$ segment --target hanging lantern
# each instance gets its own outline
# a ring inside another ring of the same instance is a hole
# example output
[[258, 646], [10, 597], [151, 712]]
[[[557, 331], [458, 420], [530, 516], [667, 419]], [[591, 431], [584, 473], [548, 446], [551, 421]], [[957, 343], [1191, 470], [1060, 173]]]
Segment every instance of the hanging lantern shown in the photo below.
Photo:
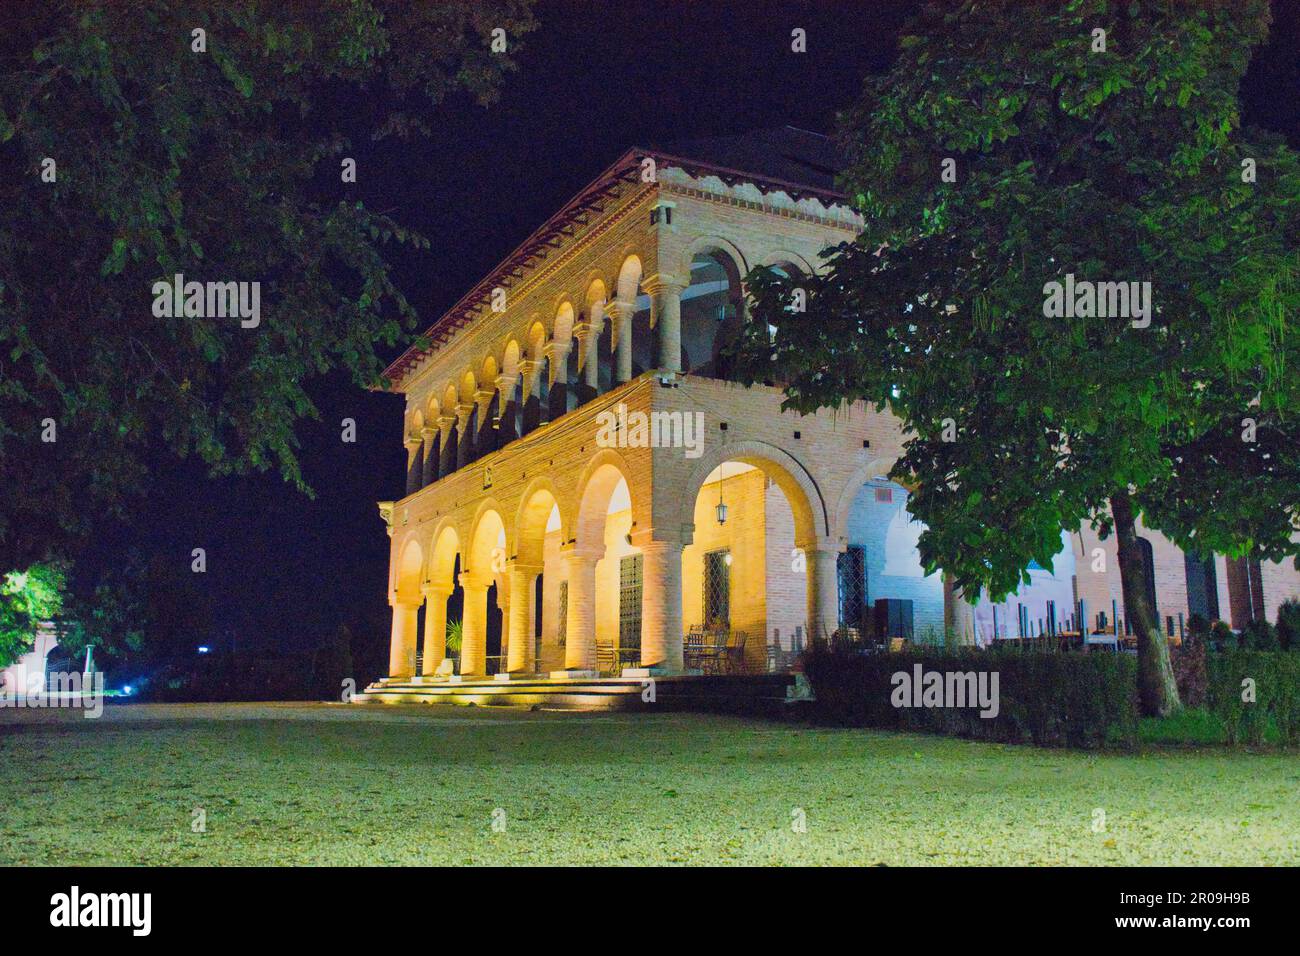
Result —
[[720, 476], [719, 483], [719, 501], [715, 509], [717, 520], [719, 525], [725, 525], [727, 517], [727, 507], [723, 501], [722, 490], [723, 476], [722, 478], [721, 466], [719, 466], [719, 472]]

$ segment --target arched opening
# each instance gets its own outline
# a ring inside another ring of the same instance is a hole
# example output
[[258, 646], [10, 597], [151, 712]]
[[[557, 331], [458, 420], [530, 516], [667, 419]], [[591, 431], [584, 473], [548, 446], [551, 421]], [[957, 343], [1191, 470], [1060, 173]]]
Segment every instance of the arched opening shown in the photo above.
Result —
[[690, 284], [681, 295], [681, 341], [683, 370], [688, 373], [722, 379], [729, 378], [730, 369], [724, 348], [738, 338], [743, 308], [739, 271], [731, 257], [719, 251], [698, 253], [692, 260], [690, 268]]
[[499, 596], [502, 592], [502, 577], [506, 568], [506, 539], [504, 523], [496, 510], [488, 508], [479, 515], [471, 538], [461, 582], [464, 602], [462, 632], [461, 673], [468, 676], [482, 676], [499, 668], [501, 659], [502, 614]]
[[862, 484], [854, 495], [845, 524], [847, 547], [838, 564], [840, 623], [858, 638], [873, 643], [887, 643], [890, 639], [942, 642], [944, 631], [943, 574], [925, 574], [917, 544], [925, 526], [907, 513], [908, 490], [880, 475]]
[[772, 460], [754, 456], [738, 456], [719, 463], [704, 479], [694, 497], [692, 542], [682, 549], [682, 622], [685, 633], [685, 665], [706, 672], [759, 672], [788, 670], [809, 642], [810, 575], [816, 572], [808, 552], [816, 546], [817, 530], [808, 496], [790, 472]]
[[[559, 595], [554, 585], [560, 573], [559, 565], [562, 519], [555, 496], [550, 487], [538, 487], [525, 493], [516, 520], [516, 574], [512, 575], [510, 599], [512, 606], [509, 656], [510, 670], [543, 673], [563, 668], [563, 647], [558, 641], [559, 630], [554, 625]], [[516, 586], [523, 587], [518, 599], [529, 603], [515, 610]], [[516, 637], [512, 629], [517, 626], [527, 628], [527, 633]]]
[[462, 600], [456, 584], [459, 567], [459, 539], [454, 527], [448, 525], [434, 536], [426, 577], [422, 590], [424, 597], [420, 673], [426, 676], [434, 676], [440, 674], [442, 662], [449, 656], [456, 657], [459, 653], [458, 645], [448, 650], [447, 643], [448, 621], [456, 621], [458, 628], [461, 618]]
[[420, 588], [424, 569], [424, 555], [419, 543], [412, 539], [403, 546], [394, 572], [389, 674], [394, 677], [409, 678], [416, 673], [420, 605], [423, 600]]
[[572, 669], [597, 670], [605, 674], [618, 674], [624, 666], [639, 663], [641, 640], [641, 551], [629, 540], [633, 525], [632, 503], [628, 484], [619, 466], [607, 461], [595, 466], [584, 481], [574, 529], [574, 542], [558, 556], [563, 559], [563, 593], [556, 596], [564, 606], [565, 667]]
[[[440, 477], [445, 477], [456, 470], [458, 458], [458, 439], [457, 429], [453, 426], [447, 432], [445, 440], [441, 443], [438, 468]], [[449, 383], [445, 388], [442, 406], [444, 416], [454, 417], [456, 412], [457, 394], [455, 387]]]

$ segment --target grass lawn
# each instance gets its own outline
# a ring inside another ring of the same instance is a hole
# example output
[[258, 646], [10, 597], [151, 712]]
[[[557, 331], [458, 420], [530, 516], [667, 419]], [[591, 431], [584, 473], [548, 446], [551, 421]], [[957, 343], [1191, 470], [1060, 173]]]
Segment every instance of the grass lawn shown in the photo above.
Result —
[[[554, 714], [470, 709], [293, 704], [149, 705], [110, 705], [98, 721], [74, 711], [0, 710], [0, 841], [8, 864], [525, 864], [529, 863], [1064, 864], [1300, 864], [1300, 757], [1211, 749], [1096, 755], [869, 731], [826, 729], [701, 715]], [[192, 832], [195, 809], [206, 813], [206, 832]], [[1105, 811], [1105, 832], [1093, 832], [1094, 812]], [[798, 809], [806, 815], [806, 833], [793, 832]], [[504, 812], [504, 833], [491, 827], [497, 809]]]

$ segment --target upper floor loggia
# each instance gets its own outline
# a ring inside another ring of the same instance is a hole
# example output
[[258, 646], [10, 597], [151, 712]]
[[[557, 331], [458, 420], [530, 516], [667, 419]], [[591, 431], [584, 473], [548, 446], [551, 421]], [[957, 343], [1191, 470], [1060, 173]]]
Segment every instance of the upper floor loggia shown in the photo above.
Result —
[[833, 186], [834, 150], [827, 137], [788, 127], [655, 149], [631, 148], [523, 243], [425, 332], [428, 348], [410, 347], [385, 373], [391, 389], [406, 394], [407, 497], [565, 415], [593, 399], [643, 375], [731, 377], [724, 351], [746, 320], [744, 276], [757, 264], [805, 274], [819, 268], [824, 249], [855, 237], [863, 222]]

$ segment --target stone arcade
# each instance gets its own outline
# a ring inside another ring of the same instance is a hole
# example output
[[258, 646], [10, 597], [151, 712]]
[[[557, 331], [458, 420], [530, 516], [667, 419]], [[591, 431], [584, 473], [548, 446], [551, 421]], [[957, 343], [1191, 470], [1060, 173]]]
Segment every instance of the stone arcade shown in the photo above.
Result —
[[[664, 150], [631, 149], [523, 243], [428, 331], [429, 349], [410, 349], [387, 370], [394, 389], [406, 396], [406, 496], [380, 505], [392, 540], [388, 592], [393, 610], [389, 677], [370, 691], [460, 683], [680, 674], [687, 670], [683, 635], [702, 626], [734, 634], [732, 665], [751, 675], [785, 670], [810, 637], [870, 621], [877, 602], [900, 609], [898, 620], [916, 640], [941, 640], [945, 631], [980, 643], [1015, 633], [1021, 622], [1063, 621], [1083, 598], [1091, 620], [1122, 601], [1114, 538], [1102, 542], [1090, 528], [1064, 535], [1053, 568], [1031, 567], [1032, 583], [997, 606], [964, 600], [939, 574], [925, 575], [915, 549], [920, 527], [905, 513], [908, 490], [885, 479], [905, 439], [894, 416], [859, 406], [807, 416], [781, 411], [781, 391], [729, 382], [723, 346], [746, 319], [742, 277], [758, 263], [801, 274], [819, 267], [821, 250], [857, 235], [862, 222], [824, 172], [835, 164], [825, 138], [789, 128]], [[1161, 625], [1196, 611], [1240, 626], [1300, 591], [1293, 567], [1246, 561], [1191, 561], [1156, 531], [1141, 530]], [[703, 420], [697, 445], [608, 440], [611, 419]], [[463, 623], [458, 668], [445, 661], [448, 619]]]

